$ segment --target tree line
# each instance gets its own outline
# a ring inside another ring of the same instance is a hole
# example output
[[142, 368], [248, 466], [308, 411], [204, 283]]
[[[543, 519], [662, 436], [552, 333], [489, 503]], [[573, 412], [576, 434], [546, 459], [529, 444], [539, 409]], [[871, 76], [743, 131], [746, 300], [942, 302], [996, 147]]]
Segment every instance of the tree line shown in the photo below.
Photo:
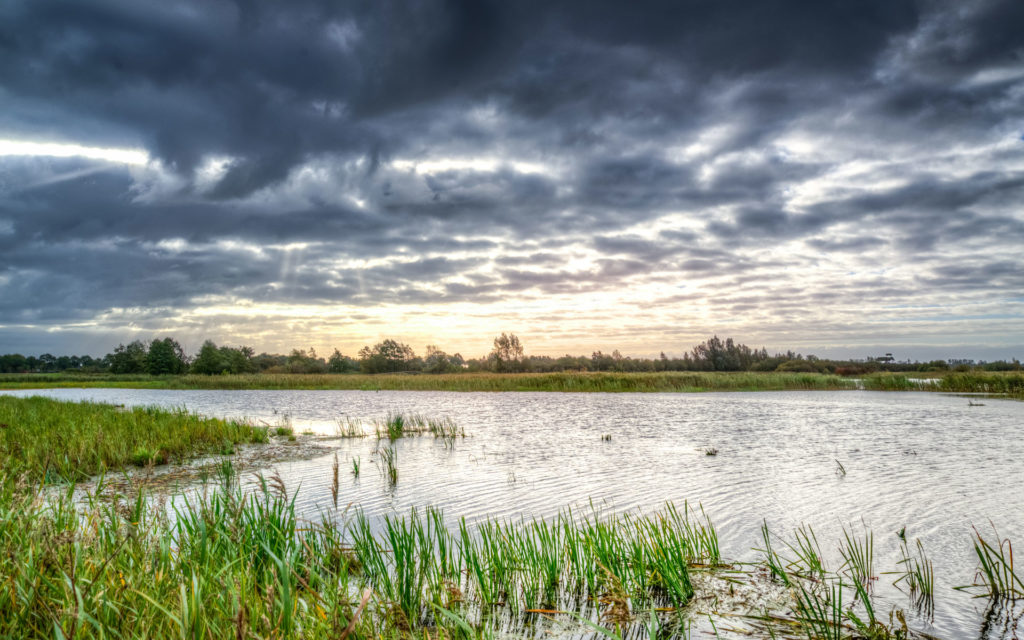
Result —
[[[390, 339], [360, 349], [355, 358], [345, 355], [336, 348], [328, 357], [322, 357], [313, 349], [293, 349], [288, 355], [259, 353], [247, 346], [219, 346], [210, 340], [205, 341], [196, 354], [189, 356], [171, 336], [146, 342], [139, 340], [120, 345], [104, 357], [0, 354], [0, 373], [50, 373], [72, 371], [87, 373], [170, 375], [190, 373], [208, 375], [257, 373], [420, 373], [431, 374], [486, 371], [502, 373], [578, 371], [633, 372], [688, 371], [777, 371], [835, 373], [843, 375], [860, 375], [877, 371], [932, 371], [973, 368], [969, 365], [939, 360], [928, 362], [882, 362], [872, 359], [837, 361], [791, 352], [769, 354], [765, 348], [756, 349], [727, 338], [712, 337], [677, 357], [669, 357], [663, 352], [656, 358], [636, 358], [622, 355], [617, 349], [609, 353], [598, 350], [589, 355], [566, 355], [559, 357], [527, 355], [519, 337], [511, 333], [503, 333], [493, 339], [493, 347], [487, 356], [468, 360], [458, 353], [450, 354], [433, 345], [428, 345], [423, 355], [417, 355], [409, 345]], [[1015, 360], [981, 363], [972, 367], [991, 371], [1021, 370], [1021, 363]]]

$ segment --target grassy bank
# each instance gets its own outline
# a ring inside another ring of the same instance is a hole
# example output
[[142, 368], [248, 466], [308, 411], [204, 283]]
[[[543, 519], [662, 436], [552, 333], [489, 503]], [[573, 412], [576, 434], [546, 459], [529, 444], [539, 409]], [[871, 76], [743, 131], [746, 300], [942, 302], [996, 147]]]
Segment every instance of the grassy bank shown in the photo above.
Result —
[[238, 422], [200, 417], [182, 410], [168, 410], [146, 407], [127, 409], [107, 404], [66, 402], [37, 397], [21, 398], [0, 396], [0, 465], [11, 477], [25, 473], [32, 480], [51, 478], [78, 480], [108, 469], [116, 469], [132, 464], [160, 463], [210, 452], [221, 452], [238, 443], [268, 441], [266, 428]]
[[779, 390], [829, 390], [854, 388], [854, 382], [838, 376], [808, 373], [700, 372], [625, 373], [565, 373], [528, 374], [467, 373], [442, 375], [280, 374], [227, 375], [219, 376], [187, 375], [180, 376], [108, 375], [89, 376], [61, 374], [0, 374], [0, 388], [13, 389], [74, 387], [103, 387], [169, 389], [302, 389], [481, 391], [626, 392], [770, 391]]
[[949, 372], [940, 374], [903, 374], [881, 373], [864, 376], [861, 383], [864, 389], [891, 391], [914, 391], [918, 390], [957, 393], [979, 393], [1002, 394], [1024, 399], [1024, 373], [1012, 372]]

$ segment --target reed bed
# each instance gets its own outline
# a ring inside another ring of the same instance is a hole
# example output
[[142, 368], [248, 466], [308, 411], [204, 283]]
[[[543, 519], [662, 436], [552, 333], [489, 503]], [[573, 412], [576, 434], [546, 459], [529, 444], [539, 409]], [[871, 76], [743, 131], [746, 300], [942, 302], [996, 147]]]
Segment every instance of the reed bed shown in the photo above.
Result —
[[1000, 394], [1005, 394], [1024, 398], [1024, 373], [970, 372], [954, 372], [943, 376], [937, 384], [942, 391], [955, 392], [966, 392]]
[[0, 375], [0, 388], [14, 389], [76, 387], [152, 388], [162, 389], [268, 389], [419, 390], [484, 392], [524, 391], [572, 392], [693, 392], [718, 391], [832, 390], [854, 389], [857, 383], [841, 376], [813, 373], [746, 372], [660, 372], [656, 373], [560, 372], [556, 373], [523, 373], [513, 374], [475, 373], [406, 375], [400, 374], [280, 374], [148, 376], [140, 375], [10, 374]]
[[378, 440], [386, 439], [392, 442], [405, 437], [428, 434], [445, 441], [446, 446], [450, 446], [458, 438], [465, 438], [466, 434], [463, 428], [458, 426], [450, 417], [434, 418], [415, 413], [408, 414], [396, 413], [390, 413], [384, 418], [373, 421], [374, 432]]
[[235, 444], [268, 441], [268, 428], [242, 422], [201, 417], [181, 409], [163, 409], [152, 407], [126, 408], [107, 404], [66, 402], [39, 397], [23, 398], [0, 396], [0, 466], [13, 475], [25, 473], [33, 480], [81, 480], [95, 474], [129, 465], [158, 464], [206, 453], [232, 452]]
[[164, 376], [99, 374], [0, 374], [0, 389], [17, 389], [81, 387], [180, 389], [408, 390], [505, 392], [510, 391], [583, 392], [694, 392], [719, 391], [833, 390], [938, 391], [964, 393], [988, 393], [1024, 397], [1024, 373], [971, 371], [934, 374], [873, 373], [863, 376], [859, 381], [836, 375], [812, 373], [754, 372], [659, 372], [655, 373], [577, 372], [499, 374], [491, 373], [425, 374], [251, 374], [214, 376], [196, 375]]
[[65, 638], [144, 637], [402, 638], [425, 633], [431, 637], [480, 638], [497, 608], [518, 619], [537, 607], [559, 607], [590, 619], [603, 598], [622, 592], [629, 606], [643, 612], [645, 602], [681, 607], [694, 596], [689, 571], [720, 562], [716, 533], [704, 513], [670, 505], [658, 514], [614, 516], [565, 512], [551, 521], [488, 521], [472, 529], [464, 521], [457, 532], [446, 528], [440, 511], [412, 512], [408, 517], [386, 518], [379, 531], [360, 513], [347, 526], [327, 519], [315, 524], [298, 520], [294, 501], [279, 478], [270, 478], [255, 492], [242, 492], [229, 468], [220, 485], [172, 506], [154, 505], [141, 494], [129, 502], [88, 497], [84, 507], [76, 502], [72, 490], [44, 499], [38, 491], [17, 488], [6, 475], [0, 493], [0, 552], [6, 563], [0, 579], [0, 637], [52, 637]]
[[[255, 491], [241, 489], [230, 463], [224, 464], [219, 483], [169, 506], [139, 493], [132, 498], [98, 499], [99, 491], [79, 502], [73, 487], [49, 496], [2, 471], [0, 478], [0, 638], [216, 637], [388, 639], [425, 638], [477, 639], [536, 630], [524, 624], [541, 616], [555, 616], [608, 638], [685, 636], [692, 603], [701, 594], [693, 578], [696, 571], [736, 575], [741, 570], [723, 563], [716, 529], [700, 507], [667, 505], [651, 514], [565, 510], [552, 519], [463, 521], [453, 531], [436, 508], [373, 521], [358, 511], [348, 521], [325, 517], [316, 523], [297, 518], [294, 498], [279, 477], [262, 478]], [[766, 574], [786, 586], [791, 603], [763, 618], [790, 628], [782, 637], [895, 639], [912, 637], [902, 611], [892, 610], [886, 620], [876, 611], [870, 587], [870, 533], [844, 535], [845, 566], [835, 574], [826, 568], [812, 529], [799, 527], [791, 541], [780, 541], [763, 526]], [[993, 544], [978, 534], [975, 542], [982, 568], [991, 567], [980, 587], [995, 602], [1021, 596], [1008, 541]], [[918, 569], [905, 566], [920, 590], [932, 589], [931, 566], [919, 544]]]

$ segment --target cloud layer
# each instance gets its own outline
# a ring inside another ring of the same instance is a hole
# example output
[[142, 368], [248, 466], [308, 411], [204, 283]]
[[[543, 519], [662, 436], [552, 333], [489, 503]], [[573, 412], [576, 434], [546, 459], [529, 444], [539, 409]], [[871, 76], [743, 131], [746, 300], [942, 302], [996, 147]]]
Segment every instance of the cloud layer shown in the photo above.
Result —
[[0, 351], [101, 351], [136, 334], [243, 342], [271, 351], [307, 342], [351, 350], [385, 335], [483, 353], [495, 331], [517, 330], [534, 353], [614, 347], [637, 354], [684, 349], [714, 331], [753, 343], [857, 357], [887, 345], [911, 356], [1024, 356], [1024, 39], [1024, 7], [1018, 2], [600, 2], [182, 2], [22, 2], [0, 6], [0, 139], [142, 150], [150, 160], [139, 165], [84, 157], [0, 154]]

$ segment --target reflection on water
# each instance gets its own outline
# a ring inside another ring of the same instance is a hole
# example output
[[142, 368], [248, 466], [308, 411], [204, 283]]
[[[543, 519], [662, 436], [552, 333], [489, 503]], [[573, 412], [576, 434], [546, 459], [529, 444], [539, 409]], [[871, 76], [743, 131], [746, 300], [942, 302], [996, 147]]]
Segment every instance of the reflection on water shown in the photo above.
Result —
[[[375, 438], [335, 440], [342, 470], [340, 505], [356, 505], [373, 517], [431, 505], [443, 508], [452, 528], [459, 519], [549, 517], [565, 507], [595, 504], [605, 508], [654, 510], [667, 500], [701, 502], [718, 529], [724, 555], [735, 560], [757, 560], [762, 518], [774, 532], [789, 533], [803, 522], [812, 525], [833, 570], [842, 563], [837, 548], [843, 525], [868, 526], [874, 531], [876, 573], [896, 570], [900, 557], [897, 531], [905, 527], [908, 540], [920, 537], [935, 566], [937, 595], [933, 622], [918, 616], [909, 620], [915, 628], [944, 637], [1002, 637], [1016, 613], [951, 589], [974, 581], [975, 564], [970, 539], [972, 523], [989, 530], [989, 520], [1005, 538], [1024, 541], [1024, 403], [992, 399], [972, 408], [966, 398], [936, 394], [857, 391], [677, 394], [602, 394], [319, 391], [176, 391], [108, 389], [17, 391], [17, 395], [43, 394], [66, 399], [181, 406], [203, 414], [278, 422], [286, 414], [296, 429], [331, 435], [343, 418], [368, 422], [392, 411], [453, 418], [469, 435], [449, 449], [428, 435], [395, 442], [399, 481], [393, 486], [378, 470]], [[277, 465], [307, 518], [332, 512], [331, 479], [332, 455]], [[881, 575], [876, 588], [882, 611], [893, 605], [913, 610], [909, 599], [890, 585], [895, 576]], [[352, 458], [362, 461], [359, 477], [351, 475]]]

